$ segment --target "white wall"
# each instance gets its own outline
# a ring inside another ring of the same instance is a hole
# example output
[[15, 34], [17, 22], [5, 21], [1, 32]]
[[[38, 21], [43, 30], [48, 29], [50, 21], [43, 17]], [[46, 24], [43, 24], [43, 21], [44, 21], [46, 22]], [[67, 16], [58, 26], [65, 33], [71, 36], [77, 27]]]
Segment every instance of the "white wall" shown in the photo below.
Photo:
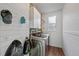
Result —
[[[42, 26], [44, 33], [48, 33], [50, 34], [50, 38], [49, 43], [50, 41], [49, 45], [52, 46], [58, 47], [62, 47], [62, 9], [60, 10], [46, 14], [42, 14], [42, 18], [43, 22], [42, 20]], [[48, 29], [48, 17], [51, 16], [55, 16], [56, 14], [56, 31], [52, 32], [54, 31], [50, 31], [49, 33]]]
[[[5, 24], [2, 22], [2, 18], [0, 14], [0, 55], [4, 55], [6, 51], [6, 50], [11, 43], [12, 41], [16, 39], [21, 41], [23, 43], [25, 41], [25, 37], [29, 37], [29, 4], [9, 4], [5, 3], [7, 4], [0, 4], [0, 11], [3, 9], [7, 9], [11, 11], [9, 12], [11, 12], [13, 17], [12, 18], [12, 24]], [[24, 16], [26, 20], [26, 23], [24, 24], [20, 24], [20, 17], [23, 16]]]
[[73, 4], [75, 3], [71, 4], [65, 4], [63, 11], [63, 47], [65, 55], [78, 55], [79, 57], [79, 45], [78, 47], [79, 43], [79, 4]]

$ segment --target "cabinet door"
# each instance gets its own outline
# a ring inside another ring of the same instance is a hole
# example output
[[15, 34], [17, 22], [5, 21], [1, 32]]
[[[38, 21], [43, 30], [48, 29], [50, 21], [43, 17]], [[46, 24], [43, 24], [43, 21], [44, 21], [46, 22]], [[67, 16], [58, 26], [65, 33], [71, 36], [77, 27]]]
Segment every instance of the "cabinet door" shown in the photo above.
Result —
[[41, 16], [39, 12], [35, 7], [34, 9], [34, 28], [41, 28]]

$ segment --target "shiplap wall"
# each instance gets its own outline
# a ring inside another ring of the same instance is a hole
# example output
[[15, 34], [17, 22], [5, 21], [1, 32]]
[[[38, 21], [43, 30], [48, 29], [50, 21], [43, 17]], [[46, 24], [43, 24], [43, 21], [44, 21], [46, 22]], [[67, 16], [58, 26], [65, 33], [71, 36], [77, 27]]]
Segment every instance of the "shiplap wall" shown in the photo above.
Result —
[[[19, 4], [15, 3], [17, 4], [11, 4], [13, 3], [10, 4], [6, 3], [2, 4], [4, 3], [0, 4], [0, 11], [4, 9], [8, 9], [12, 14], [13, 18], [12, 16], [12, 24], [5, 24], [2, 22], [2, 18], [0, 14], [0, 55], [4, 55], [6, 51], [6, 50], [11, 43], [12, 41], [16, 39], [21, 41], [23, 43], [25, 41], [25, 37], [29, 37], [29, 4], [25, 4], [17, 3]], [[24, 24], [20, 24], [20, 17], [23, 16], [24, 16], [26, 20], [26, 23]]]

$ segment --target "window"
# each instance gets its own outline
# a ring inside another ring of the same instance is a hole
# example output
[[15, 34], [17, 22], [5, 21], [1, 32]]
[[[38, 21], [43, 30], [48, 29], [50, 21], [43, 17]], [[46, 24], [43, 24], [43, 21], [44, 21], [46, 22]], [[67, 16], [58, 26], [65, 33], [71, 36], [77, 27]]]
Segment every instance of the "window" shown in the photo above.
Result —
[[48, 17], [48, 31], [56, 31], [56, 16], [50, 16], [52, 17]]
[[48, 22], [51, 23], [56, 23], [56, 16], [51, 16], [53, 17], [49, 17]]

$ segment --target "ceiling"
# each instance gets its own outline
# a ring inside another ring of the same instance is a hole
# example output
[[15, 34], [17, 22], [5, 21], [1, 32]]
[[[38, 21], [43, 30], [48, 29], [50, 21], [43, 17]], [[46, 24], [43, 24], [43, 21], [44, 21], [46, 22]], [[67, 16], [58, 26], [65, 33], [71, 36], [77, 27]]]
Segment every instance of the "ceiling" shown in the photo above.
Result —
[[37, 8], [40, 13], [46, 13], [56, 11], [62, 9], [64, 5], [63, 3], [33, 3], [33, 5]]

